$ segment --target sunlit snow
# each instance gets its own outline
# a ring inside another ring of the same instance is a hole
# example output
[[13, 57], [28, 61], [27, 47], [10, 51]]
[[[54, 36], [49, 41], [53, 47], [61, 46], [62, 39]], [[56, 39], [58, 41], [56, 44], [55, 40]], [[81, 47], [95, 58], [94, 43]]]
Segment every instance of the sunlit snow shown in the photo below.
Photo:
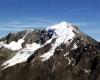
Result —
[[42, 60], [43, 61], [48, 60], [53, 54], [56, 48], [62, 44], [60, 43], [68, 43], [66, 42], [70, 43], [73, 39], [73, 38], [75, 35], [73, 32], [73, 28], [71, 24], [64, 22], [62, 22], [58, 24], [53, 26], [48, 27], [47, 30], [50, 29], [54, 29], [55, 30], [53, 36], [53, 38], [57, 38], [51, 49], [46, 53], [45, 52], [42, 56], [41, 54]]
[[31, 44], [27, 44], [26, 48], [23, 49], [17, 53], [16, 54], [16, 55], [7, 61], [2, 64], [2, 66], [6, 66], [3, 68], [6, 68], [10, 66], [12, 66], [18, 63], [20, 63], [26, 61], [28, 57], [34, 53], [34, 51], [41, 47], [39, 44], [35, 43]]
[[10, 49], [11, 50], [20, 50], [22, 47], [22, 43], [23, 43], [26, 36], [27, 36], [28, 32], [27, 33], [23, 38], [18, 40], [17, 42], [13, 41], [8, 44], [5, 44], [5, 43], [1, 45], [4, 46], [6, 48]]

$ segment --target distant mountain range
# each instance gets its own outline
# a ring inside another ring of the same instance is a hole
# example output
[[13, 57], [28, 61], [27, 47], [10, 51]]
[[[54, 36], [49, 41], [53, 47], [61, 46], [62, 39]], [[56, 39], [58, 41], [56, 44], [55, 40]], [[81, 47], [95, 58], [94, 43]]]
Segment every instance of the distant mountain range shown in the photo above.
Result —
[[55, 25], [47, 27], [48, 28], [21, 31], [21, 32], [10, 33], [6, 36], [0, 39], [0, 80], [100, 80], [100, 43], [94, 39], [84, 33], [79, 30], [77, 26], [66, 22], [62, 22]]

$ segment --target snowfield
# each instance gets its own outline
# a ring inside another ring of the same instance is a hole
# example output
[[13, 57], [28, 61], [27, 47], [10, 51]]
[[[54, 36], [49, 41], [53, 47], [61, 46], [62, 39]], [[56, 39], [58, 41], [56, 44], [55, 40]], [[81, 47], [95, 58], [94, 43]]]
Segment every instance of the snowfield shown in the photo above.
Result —
[[[55, 49], [63, 43], [67, 45], [68, 45], [72, 42], [74, 37], [75, 37], [75, 33], [73, 32], [74, 28], [73, 25], [66, 22], [62, 22], [60, 23], [46, 28], [46, 30], [54, 30], [54, 32], [51, 39], [50, 39], [43, 45], [38, 44], [36, 43], [30, 44], [26, 44], [26, 47], [24, 48], [23, 49], [21, 45], [24, 41], [24, 37], [25, 38], [27, 34], [21, 39], [20, 38], [17, 42], [13, 41], [12, 42], [8, 44], [4, 44], [4, 48], [5, 47], [12, 50], [19, 50], [14, 57], [13, 57], [7, 61], [2, 64], [2, 66], [6, 66], [3, 68], [7, 68], [7, 67], [15, 65], [15, 64], [27, 61], [28, 57], [34, 53], [35, 51], [48, 43], [52, 43], [51, 42], [55, 37], [56, 39], [55, 43], [52, 44], [51, 48], [48, 52], [41, 55], [40, 56], [41, 60], [42, 59], [41, 61], [43, 61], [47, 60], [52, 56], [54, 55]], [[74, 47], [75, 48], [77, 48], [76, 44]]]

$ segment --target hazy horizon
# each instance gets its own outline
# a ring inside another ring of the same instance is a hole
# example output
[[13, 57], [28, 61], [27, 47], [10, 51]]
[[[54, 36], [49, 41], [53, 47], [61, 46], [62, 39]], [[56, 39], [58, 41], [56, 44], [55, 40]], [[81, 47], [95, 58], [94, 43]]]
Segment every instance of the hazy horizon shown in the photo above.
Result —
[[100, 7], [100, 1], [98, 0], [0, 0], [0, 37], [7, 35], [10, 32], [14, 32], [28, 29], [42, 27], [47, 27], [54, 24], [64, 21], [69, 22], [71, 23], [79, 26], [80, 30], [97, 40], [100, 41]]

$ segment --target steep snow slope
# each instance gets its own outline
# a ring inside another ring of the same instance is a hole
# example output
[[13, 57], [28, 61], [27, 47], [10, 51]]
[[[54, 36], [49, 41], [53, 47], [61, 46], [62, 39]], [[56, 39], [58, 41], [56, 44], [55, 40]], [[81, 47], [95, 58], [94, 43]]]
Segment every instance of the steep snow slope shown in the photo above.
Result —
[[56, 40], [54, 44], [53, 44], [51, 49], [46, 53], [45, 52], [42, 56], [41, 54], [42, 59], [43, 57], [42, 61], [48, 60], [53, 54], [56, 48], [62, 44], [63, 43], [67, 44], [68, 45], [72, 42], [75, 35], [74, 31], [73, 33], [74, 27], [73, 28], [72, 24], [65, 22], [61, 22], [61, 23], [48, 27], [47, 30], [54, 29], [54, 33], [52, 37], [52, 38], [56, 38]]

